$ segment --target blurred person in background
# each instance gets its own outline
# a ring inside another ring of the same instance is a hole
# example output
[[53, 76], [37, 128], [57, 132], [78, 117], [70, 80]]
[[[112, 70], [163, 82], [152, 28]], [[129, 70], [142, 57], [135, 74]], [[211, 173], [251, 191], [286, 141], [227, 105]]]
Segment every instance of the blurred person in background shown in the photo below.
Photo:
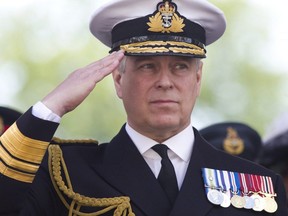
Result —
[[208, 141], [212, 145], [218, 149], [224, 151], [229, 154], [247, 159], [254, 162], [258, 162], [258, 157], [262, 147], [262, 140], [260, 134], [254, 129], [248, 125], [244, 123], [238, 122], [231, 122], [222, 122], [213, 124], [199, 130], [200, 133], [204, 139]]
[[22, 113], [16, 110], [9, 107], [4, 106], [0, 106], [0, 136], [18, 119], [22, 114]]
[[[288, 113], [284, 113], [275, 119], [268, 128], [265, 136], [263, 149], [260, 158], [259, 162], [264, 166], [280, 174], [283, 178], [286, 190], [287, 198], [288, 196]], [[288, 207], [288, 202], [287, 205]]]

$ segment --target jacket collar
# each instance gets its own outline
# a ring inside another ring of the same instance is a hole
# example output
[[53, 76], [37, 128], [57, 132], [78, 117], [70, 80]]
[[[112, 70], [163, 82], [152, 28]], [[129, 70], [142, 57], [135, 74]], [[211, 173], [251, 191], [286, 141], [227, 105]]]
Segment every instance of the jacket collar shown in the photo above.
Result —
[[122, 194], [125, 194], [131, 198], [132, 205], [138, 209], [144, 215], [151, 216], [168, 215], [173, 216], [184, 215], [188, 212], [193, 212], [193, 214], [200, 216], [204, 215], [213, 205], [209, 203], [206, 197], [205, 190], [202, 178], [201, 168], [205, 166], [205, 155], [212, 149], [201, 137], [196, 129], [194, 129], [195, 137], [195, 141], [191, 158], [183, 184], [176, 201], [170, 214], [169, 201], [163, 191], [154, 175], [138, 150], [131, 140], [123, 126], [120, 131], [109, 144], [107, 144], [104, 157], [101, 163], [96, 163], [96, 170], [108, 183]]

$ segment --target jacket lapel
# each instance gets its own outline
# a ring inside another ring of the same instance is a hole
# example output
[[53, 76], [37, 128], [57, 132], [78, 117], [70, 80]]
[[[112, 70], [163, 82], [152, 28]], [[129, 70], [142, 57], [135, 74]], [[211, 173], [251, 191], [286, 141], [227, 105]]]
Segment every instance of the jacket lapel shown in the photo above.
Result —
[[163, 191], [151, 170], [126, 132], [123, 126], [118, 135], [106, 146], [105, 155], [101, 163], [96, 164], [95, 170], [100, 175], [113, 187], [123, 195], [129, 196], [133, 205], [138, 207], [139, 212], [138, 214], [150, 216], [169, 215], [169, 201]]
[[208, 167], [207, 162], [204, 158], [213, 155], [213, 148], [202, 139], [197, 130], [194, 130], [195, 140], [191, 158], [184, 181], [171, 213], [169, 213], [170, 210], [169, 201], [163, 191], [154, 175], [123, 127], [120, 131], [110, 143], [106, 147], [104, 158], [100, 162], [95, 164], [95, 171], [101, 176], [114, 188], [122, 195], [129, 196], [133, 205], [133, 211], [137, 211], [136, 215], [158, 216], [167, 215], [172, 216], [187, 215], [187, 213], [193, 212], [193, 215], [202, 216], [206, 215], [210, 211], [213, 206], [207, 199], [201, 172], [201, 168]]
[[204, 159], [209, 155], [210, 149], [208, 145], [199, 134], [196, 130], [194, 130], [195, 138], [193, 149], [190, 162], [187, 170], [183, 184], [180, 191], [173, 209], [170, 216], [186, 215], [193, 212], [193, 215], [202, 216], [207, 214], [207, 213], [213, 206], [207, 199], [203, 181], [202, 177], [201, 168], [206, 167], [206, 163]]

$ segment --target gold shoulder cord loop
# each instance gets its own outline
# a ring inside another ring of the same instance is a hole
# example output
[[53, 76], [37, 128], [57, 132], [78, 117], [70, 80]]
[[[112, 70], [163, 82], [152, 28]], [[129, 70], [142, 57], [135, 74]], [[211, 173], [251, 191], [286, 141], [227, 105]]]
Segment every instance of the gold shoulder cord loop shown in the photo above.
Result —
[[[58, 195], [62, 202], [69, 211], [68, 216], [96, 216], [101, 215], [115, 209], [113, 216], [136, 216], [132, 211], [130, 203], [130, 198], [125, 196], [120, 197], [108, 198], [95, 198], [87, 197], [73, 191], [72, 185], [69, 176], [68, 171], [60, 147], [57, 145], [50, 145], [48, 149], [49, 155], [48, 164], [51, 180], [56, 191]], [[102, 209], [96, 212], [90, 213], [85, 213], [80, 211], [81, 206], [98, 207], [102, 207]], [[61, 169], [62, 168], [67, 182], [67, 186], [65, 183], [61, 175]], [[66, 201], [63, 195], [63, 194], [72, 200], [70, 204]]]

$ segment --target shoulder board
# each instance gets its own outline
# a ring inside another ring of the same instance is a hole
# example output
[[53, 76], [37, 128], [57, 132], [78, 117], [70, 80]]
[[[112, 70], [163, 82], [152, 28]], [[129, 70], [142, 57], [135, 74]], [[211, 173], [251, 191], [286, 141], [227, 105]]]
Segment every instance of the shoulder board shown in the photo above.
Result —
[[53, 137], [51, 141], [51, 144], [56, 144], [60, 145], [69, 144], [94, 144], [98, 145], [100, 143], [96, 140], [90, 139], [84, 139], [80, 140], [76, 139], [75, 140], [71, 139], [62, 139], [57, 137]]

